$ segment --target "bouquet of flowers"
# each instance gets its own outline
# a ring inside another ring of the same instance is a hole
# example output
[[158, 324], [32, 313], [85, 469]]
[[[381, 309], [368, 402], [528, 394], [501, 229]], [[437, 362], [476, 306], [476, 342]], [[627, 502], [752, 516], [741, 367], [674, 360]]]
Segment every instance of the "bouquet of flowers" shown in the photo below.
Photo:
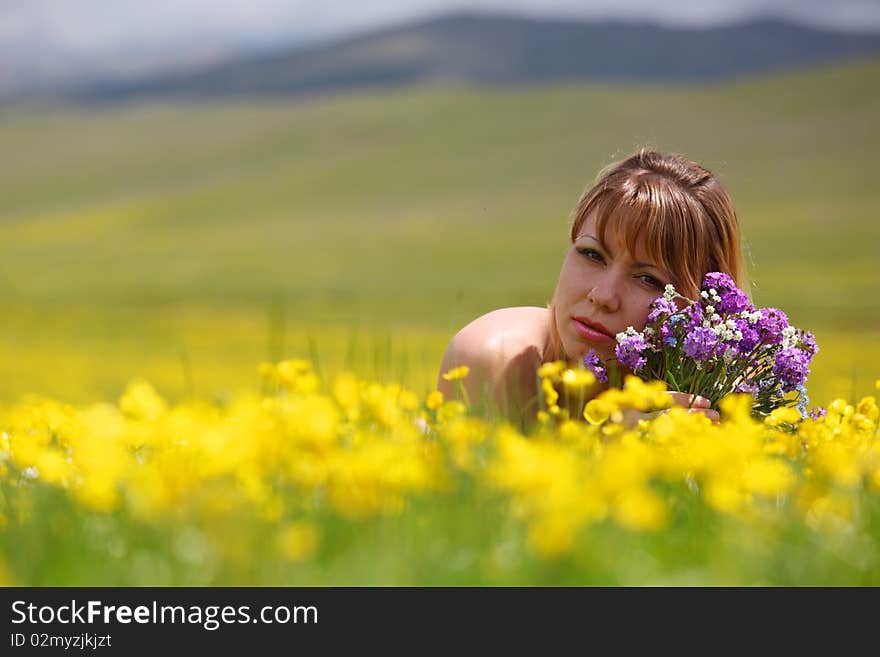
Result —
[[[777, 308], [755, 308], [727, 274], [711, 271], [703, 280], [699, 299], [691, 300], [677, 293], [672, 285], [667, 285], [663, 295], [654, 300], [644, 330], [640, 332], [631, 327], [617, 335], [616, 360], [644, 380], [664, 380], [669, 390], [685, 392], [707, 398], [715, 409], [721, 397], [734, 392], [750, 393], [753, 397], [753, 413], [760, 416], [782, 406], [795, 406], [806, 417], [808, 400], [804, 386], [812, 359], [819, 350], [812, 333], [790, 326], [786, 314]], [[583, 362], [599, 379], [607, 381], [608, 369], [591, 349]]]

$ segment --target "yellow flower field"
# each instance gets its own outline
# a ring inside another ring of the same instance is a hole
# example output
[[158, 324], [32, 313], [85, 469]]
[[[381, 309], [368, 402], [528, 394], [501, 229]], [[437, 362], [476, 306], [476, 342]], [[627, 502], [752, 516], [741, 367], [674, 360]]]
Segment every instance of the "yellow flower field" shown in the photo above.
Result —
[[[0, 521], [5, 584], [211, 585], [216, 584], [660, 584], [877, 584], [880, 522], [880, 414], [874, 395], [831, 401], [823, 418], [801, 420], [794, 409], [780, 409], [761, 423], [749, 416], [749, 397], [725, 398], [719, 425], [677, 407], [634, 425], [620, 421], [627, 409], [660, 410], [668, 403], [662, 385], [628, 378], [622, 390], [609, 390], [588, 404], [584, 418], [570, 418], [556, 404], [545, 405], [526, 433], [505, 422], [490, 422], [434, 391], [424, 398], [403, 386], [363, 380], [345, 372], [324, 383], [306, 359], [262, 365], [263, 393], [243, 393], [222, 403], [168, 403], [147, 381], [133, 381], [117, 401], [75, 406], [51, 399], [29, 398], [0, 410]], [[590, 373], [546, 366], [539, 373], [565, 395], [589, 383]]]

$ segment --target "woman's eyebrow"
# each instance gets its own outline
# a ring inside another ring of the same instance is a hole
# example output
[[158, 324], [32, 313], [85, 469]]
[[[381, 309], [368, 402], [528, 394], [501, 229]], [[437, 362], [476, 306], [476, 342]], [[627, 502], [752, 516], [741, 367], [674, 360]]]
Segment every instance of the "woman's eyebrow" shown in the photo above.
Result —
[[633, 265], [634, 267], [639, 268], [648, 267], [653, 268], [663, 273], [663, 268], [656, 264], [651, 263], [639, 262], [634, 262]]
[[[643, 268], [648, 267], [657, 270], [662, 276], [667, 277], [670, 275], [659, 265], [653, 263], [641, 262], [634, 262], [632, 267], [639, 268]], [[576, 238], [579, 239], [585, 237], [589, 238], [595, 241], [602, 246], [602, 242], [594, 235], [587, 233], [582, 233]], [[603, 245], [603, 248], [608, 248]]]

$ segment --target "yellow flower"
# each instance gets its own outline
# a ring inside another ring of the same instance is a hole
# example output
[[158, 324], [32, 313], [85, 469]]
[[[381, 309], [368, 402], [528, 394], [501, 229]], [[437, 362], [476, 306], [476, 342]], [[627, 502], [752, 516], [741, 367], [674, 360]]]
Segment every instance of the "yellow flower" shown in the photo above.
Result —
[[550, 379], [546, 378], [542, 380], [542, 388], [545, 398], [546, 405], [551, 408], [557, 404], [559, 398], [559, 394], [555, 389]]
[[596, 381], [595, 377], [590, 371], [583, 369], [566, 369], [562, 374], [562, 381], [566, 387], [577, 389], [593, 385]]
[[784, 494], [793, 486], [795, 480], [790, 468], [786, 463], [780, 460], [762, 459], [746, 464], [743, 474], [743, 484], [746, 490], [768, 497]]
[[371, 416], [384, 426], [389, 427], [393, 426], [400, 420], [400, 407], [398, 403], [399, 387], [395, 386], [386, 386], [376, 383], [372, 383], [367, 386], [364, 392], [365, 405]]
[[49, 449], [42, 452], [36, 465], [41, 479], [49, 483], [64, 485], [68, 481], [70, 467], [61, 453], [55, 449]]
[[309, 396], [287, 400], [279, 406], [279, 413], [285, 422], [285, 426], [295, 438], [300, 445], [318, 448], [331, 448], [335, 442], [339, 420], [339, 413], [336, 406], [326, 396], [311, 395]]
[[442, 375], [445, 380], [450, 381], [459, 380], [463, 379], [468, 376], [470, 370], [468, 366], [460, 366], [450, 370]]
[[856, 413], [865, 416], [868, 420], [875, 421], [880, 417], [880, 408], [878, 408], [875, 397], [871, 396], [864, 396], [856, 406]]
[[829, 442], [819, 446], [813, 455], [813, 462], [818, 469], [829, 476], [838, 484], [845, 487], [854, 487], [860, 484], [861, 478], [861, 471], [857, 453], [838, 442]]
[[751, 416], [752, 397], [748, 394], [742, 393], [733, 393], [726, 396], [719, 401], [719, 407], [723, 420], [730, 422], [750, 422]]
[[339, 405], [347, 409], [352, 409], [359, 403], [359, 387], [357, 379], [351, 373], [342, 373], [335, 379], [333, 387], [333, 395]]
[[438, 409], [438, 422], [443, 423], [465, 415], [467, 411], [467, 407], [460, 400], [448, 400], [441, 405]]
[[530, 547], [541, 556], [552, 558], [562, 555], [572, 549], [578, 524], [568, 516], [558, 513], [554, 513], [541, 517], [529, 527], [528, 539]]
[[141, 380], [137, 380], [129, 383], [119, 403], [120, 410], [128, 416], [147, 421], [154, 421], [168, 409], [165, 402], [148, 382]]
[[426, 404], [427, 408], [431, 410], [435, 410], [439, 408], [443, 402], [443, 393], [437, 390], [432, 390], [428, 395], [426, 400]]
[[292, 392], [304, 394], [315, 392], [319, 386], [318, 378], [311, 369], [311, 365], [308, 361], [301, 359], [292, 359], [278, 363], [276, 370], [276, 375], [279, 383]]
[[642, 411], [668, 408], [673, 404], [664, 382], [658, 380], [654, 381], [645, 381], [634, 375], [627, 375], [625, 378], [622, 398], [622, 405], [630, 406]]
[[781, 407], [773, 410], [765, 420], [765, 423], [770, 426], [779, 426], [783, 424], [795, 424], [799, 422], [801, 418], [800, 413], [794, 407]]
[[633, 530], [659, 530], [665, 525], [667, 516], [665, 504], [654, 492], [641, 487], [631, 487], [624, 490], [617, 500], [613, 512], [615, 520], [624, 527]]
[[734, 514], [741, 510], [750, 500], [749, 496], [738, 486], [733, 483], [722, 478], [714, 478], [705, 484], [704, 494], [706, 503], [717, 511]]
[[319, 532], [313, 524], [305, 522], [295, 522], [286, 526], [280, 533], [278, 537], [278, 548], [282, 556], [291, 561], [301, 561], [307, 559], [313, 555], [319, 543]]
[[852, 527], [853, 509], [851, 499], [836, 492], [825, 496], [820, 496], [812, 502], [805, 514], [805, 522], [812, 530], [833, 533], [840, 533], [846, 531]]
[[557, 377], [564, 367], [565, 365], [564, 361], [552, 361], [554, 362], [545, 363], [541, 365], [538, 371], [539, 378], [553, 378]]
[[462, 418], [448, 424], [444, 432], [444, 439], [449, 444], [452, 458], [457, 468], [464, 470], [472, 469], [474, 461], [473, 446], [485, 441], [489, 433], [486, 423], [476, 418]]
[[590, 424], [597, 425], [601, 424], [606, 421], [614, 410], [613, 405], [603, 399], [598, 398], [594, 398], [587, 403], [584, 412], [584, 417]]
[[411, 411], [418, 408], [419, 400], [418, 396], [411, 391], [405, 389], [400, 391], [398, 400], [399, 406], [405, 410]]

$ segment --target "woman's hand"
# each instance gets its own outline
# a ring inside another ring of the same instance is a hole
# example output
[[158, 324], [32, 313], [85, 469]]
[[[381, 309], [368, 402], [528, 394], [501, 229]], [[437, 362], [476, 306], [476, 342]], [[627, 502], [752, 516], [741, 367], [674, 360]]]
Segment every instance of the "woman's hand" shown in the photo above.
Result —
[[673, 400], [673, 404], [687, 408], [689, 408], [689, 412], [702, 412], [711, 420], [716, 423], [720, 421], [720, 417], [718, 412], [710, 408], [710, 401], [702, 396], [694, 396], [688, 393], [682, 392], [671, 392], [669, 394]]

